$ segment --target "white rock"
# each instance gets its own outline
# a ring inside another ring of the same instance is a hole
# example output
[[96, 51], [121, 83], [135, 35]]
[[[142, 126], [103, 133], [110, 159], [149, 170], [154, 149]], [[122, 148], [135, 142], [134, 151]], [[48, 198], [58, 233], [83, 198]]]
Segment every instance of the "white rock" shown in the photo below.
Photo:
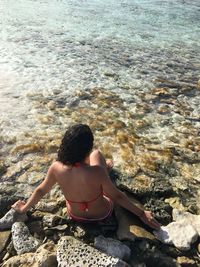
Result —
[[128, 267], [129, 265], [123, 261], [115, 257], [110, 256], [74, 238], [69, 236], [65, 236], [60, 239], [58, 243], [57, 258], [58, 263], [58, 267], [63, 267], [67, 266], [72, 267], [78, 266], [85, 267], [93, 266], [106, 267]]
[[130, 258], [131, 252], [130, 248], [121, 242], [117, 240], [110, 238], [106, 238], [102, 236], [99, 236], [95, 238], [94, 243], [95, 248], [96, 248], [109, 255], [122, 259], [127, 260]]
[[28, 218], [26, 214], [22, 214], [18, 213], [15, 209], [11, 208], [0, 220], [0, 230], [8, 229], [11, 228], [13, 223], [18, 222], [23, 222], [27, 221]]
[[41, 242], [37, 239], [32, 236], [31, 235], [27, 226], [22, 222], [15, 222], [12, 226], [12, 238], [14, 247], [17, 252], [18, 255], [29, 252], [32, 252], [36, 250], [39, 246]]
[[173, 209], [173, 214], [172, 212], [173, 218], [173, 220], [179, 222], [177, 221], [182, 221], [183, 223], [183, 220], [185, 224], [191, 225], [195, 228], [199, 235], [200, 237], [200, 215], [195, 215], [191, 213], [183, 211], [177, 209]]
[[188, 250], [190, 249], [190, 245], [196, 241], [198, 237], [198, 233], [192, 225], [189, 225], [184, 222], [185, 221], [180, 221], [178, 222], [173, 222], [169, 224], [166, 226], [160, 227], [162, 228], [158, 231], [155, 231], [154, 233], [157, 238], [164, 243], [169, 244], [174, 244], [178, 249], [183, 250]]
[[172, 239], [169, 235], [169, 231], [167, 227], [168, 226], [162, 226], [158, 231], [154, 231], [154, 233], [157, 238], [158, 239], [162, 242], [166, 244], [173, 244]]

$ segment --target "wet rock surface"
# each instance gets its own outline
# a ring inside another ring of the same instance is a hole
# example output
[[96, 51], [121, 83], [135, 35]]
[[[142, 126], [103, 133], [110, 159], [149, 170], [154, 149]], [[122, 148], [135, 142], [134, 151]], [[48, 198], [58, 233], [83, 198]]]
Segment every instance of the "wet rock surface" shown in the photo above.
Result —
[[[4, 157], [0, 164], [0, 213], [2, 218], [17, 199], [27, 199], [46, 174], [48, 167], [56, 158], [62, 136], [67, 126], [73, 123], [86, 123], [90, 125], [95, 135], [95, 147], [99, 148], [107, 158], [113, 159], [115, 166], [111, 173], [111, 177], [118, 187], [141, 202], [142, 206], [152, 211], [159, 222], [166, 226], [173, 221], [173, 208], [198, 215], [200, 214], [200, 201], [199, 178], [200, 171], [199, 138], [199, 90], [191, 77], [187, 78], [182, 75], [179, 81], [175, 82], [164, 77], [157, 78], [151, 86], [142, 91], [138, 90], [132, 85], [120, 82], [121, 87], [126, 90], [126, 94], [119, 94], [116, 89], [108, 90], [101, 86], [91, 86], [87, 91], [77, 88], [71, 96], [61, 90], [50, 93], [29, 93], [27, 96], [33, 111], [28, 116], [34, 120], [32, 131], [28, 131], [12, 136], [5, 134], [1, 136], [2, 157]], [[178, 265], [177, 257], [194, 257], [196, 263], [197, 253], [193, 249], [197, 247], [196, 243], [192, 244], [190, 250], [179, 255], [177, 251], [170, 251], [169, 246], [165, 245], [160, 253], [160, 243], [155, 237], [152, 230], [145, 227], [139, 219], [122, 212], [114, 218], [114, 223], [91, 227], [83, 227], [75, 224], [65, 217], [65, 204], [60, 190], [56, 187], [46, 196], [44, 201], [40, 203], [28, 213], [28, 220], [26, 224], [32, 228], [31, 234], [37, 238], [41, 237], [44, 242], [50, 240], [56, 244], [64, 234], [71, 235], [85, 242], [90, 242], [93, 246], [95, 237], [101, 235], [127, 241], [131, 251], [131, 257], [128, 263], [133, 265], [137, 263], [146, 266], [166, 266], [165, 261], [174, 266]], [[139, 240], [148, 240], [149, 244], [144, 253], [140, 246], [135, 255], [133, 248]], [[105, 70], [104, 79], [114, 79], [118, 77], [118, 71]], [[7, 254], [7, 244], [3, 250]], [[14, 256], [13, 252], [7, 258]], [[36, 222], [41, 221], [40, 227]], [[151, 244], [155, 244], [152, 250]], [[142, 256], [137, 258], [136, 254]], [[181, 67], [177, 67], [181, 72]], [[193, 222], [194, 217], [190, 217]]]

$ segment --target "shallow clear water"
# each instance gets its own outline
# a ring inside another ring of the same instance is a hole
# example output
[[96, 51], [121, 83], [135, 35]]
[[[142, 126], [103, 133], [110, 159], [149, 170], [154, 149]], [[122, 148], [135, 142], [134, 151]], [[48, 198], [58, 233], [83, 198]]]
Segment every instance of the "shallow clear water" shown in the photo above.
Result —
[[[53, 91], [58, 89], [64, 91], [66, 95], [73, 95], [74, 90], [79, 89], [85, 90], [95, 87], [102, 87], [109, 90], [113, 90], [122, 96], [125, 100], [134, 97], [136, 91], [140, 90], [145, 92], [154, 86], [154, 80], [160, 77], [175, 81], [180, 80], [197, 83], [199, 75], [200, 50], [199, 46], [200, 34], [200, 5], [199, 0], [169, 0], [165, 1], [151, 0], [114, 0], [108, 1], [102, 0], [50, 1], [38, 0], [34, 1], [12, 0], [1, 0], [0, 7], [0, 25], [1, 29], [0, 44], [0, 96], [1, 130], [6, 131], [13, 131], [13, 127], [20, 129], [26, 127], [32, 127], [34, 122], [26, 119], [26, 114], [31, 113], [31, 106], [26, 97], [27, 93], [40, 91], [45, 95], [51, 95]], [[131, 92], [123, 89], [124, 85], [131, 87]], [[112, 74], [115, 79], [109, 78]]]

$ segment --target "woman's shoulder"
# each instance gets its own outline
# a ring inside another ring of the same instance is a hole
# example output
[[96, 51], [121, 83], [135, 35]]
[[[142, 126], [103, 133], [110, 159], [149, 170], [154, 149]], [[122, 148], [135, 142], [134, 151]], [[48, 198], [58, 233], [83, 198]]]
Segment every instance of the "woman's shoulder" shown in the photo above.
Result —
[[69, 168], [70, 170], [70, 168], [59, 161], [55, 161], [51, 164], [50, 169], [56, 173], [65, 171], [66, 172]]

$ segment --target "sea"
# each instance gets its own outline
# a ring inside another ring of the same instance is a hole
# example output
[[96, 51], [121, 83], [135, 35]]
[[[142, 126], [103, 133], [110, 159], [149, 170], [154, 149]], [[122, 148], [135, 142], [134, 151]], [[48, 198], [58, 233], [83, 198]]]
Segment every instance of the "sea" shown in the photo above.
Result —
[[[28, 96], [40, 93], [44, 96], [52, 96], [58, 92], [63, 92], [66, 99], [72, 97], [76, 90], [87, 91], [94, 88], [102, 88], [107, 91], [116, 93], [128, 106], [131, 98], [137, 100], [135, 96], [139, 93], [151, 93], [152, 88], [156, 88], [155, 81], [166, 81], [164, 87], [171, 82], [197, 85], [200, 78], [200, 0], [83, 0], [0, 0], [0, 116], [0, 136], [15, 135], [34, 128], [38, 126], [33, 117], [33, 109], [32, 104]], [[193, 97], [187, 100], [192, 107], [192, 114], [195, 118], [199, 116], [200, 106], [200, 97], [198, 93]], [[180, 101], [186, 96], [179, 94], [178, 96]]]
[[[200, 214], [200, 192], [199, 188], [200, 176], [200, 0], [47, 0], [0, 0], [0, 168], [1, 194], [13, 192], [18, 196], [28, 197], [32, 191], [45, 175], [47, 168], [56, 157], [61, 138], [68, 125], [76, 123], [88, 123], [94, 132], [96, 144], [107, 158], [113, 159], [114, 163], [123, 173], [135, 178], [132, 187], [150, 191], [154, 183], [162, 190], [167, 188], [169, 182], [185, 206], [195, 208], [191, 211]], [[159, 183], [160, 179], [167, 183]]]

